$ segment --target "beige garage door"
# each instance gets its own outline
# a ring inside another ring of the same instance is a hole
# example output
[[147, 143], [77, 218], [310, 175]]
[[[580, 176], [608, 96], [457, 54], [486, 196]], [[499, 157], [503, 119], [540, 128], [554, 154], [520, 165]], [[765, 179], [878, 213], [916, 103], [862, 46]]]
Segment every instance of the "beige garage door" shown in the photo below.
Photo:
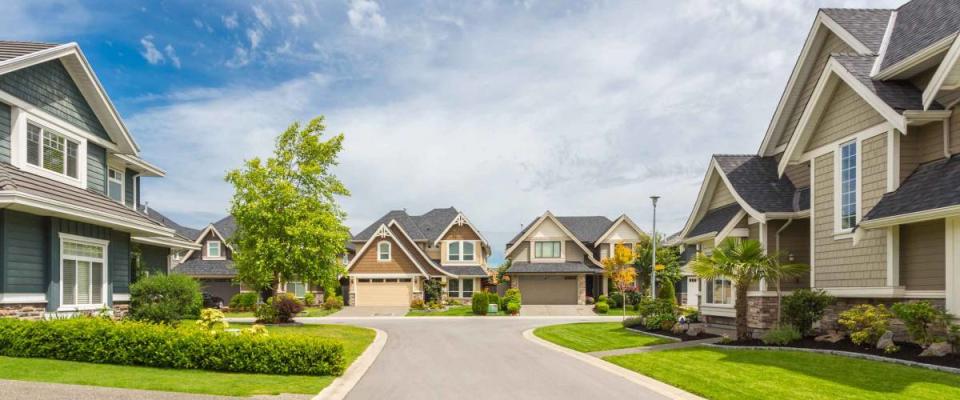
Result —
[[358, 279], [356, 294], [356, 306], [410, 306], [412, 288], [410, 279], [403, 280], [393, 279]]
[[522, 300], [524, 304], [538, 305], [577, 304], [577, 281], [576, 276], [521, 276], [519, 286], [522, 296]]

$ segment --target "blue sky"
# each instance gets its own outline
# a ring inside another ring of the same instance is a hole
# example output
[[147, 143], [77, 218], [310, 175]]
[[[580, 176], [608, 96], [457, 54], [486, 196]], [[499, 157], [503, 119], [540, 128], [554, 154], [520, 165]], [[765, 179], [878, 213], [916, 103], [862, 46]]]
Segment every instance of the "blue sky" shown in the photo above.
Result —
[[761, 0], [609, 1], [407, 1], [341, 0], [272, 2], [207, 1], [125, 2], [85, 1], [6, 1], [0, 20], [0, 38], [79, 43], [143, 149], [143, 157], [168, 170], [167, 178], [145, 180], [143, 197], [153, 207], [190, 226], [200, 227], [225, 215], [231, 192], [222, 175], [245, 159], [269, 154], [274, 136], [291, 122], [325, 114], [329, 132], [346, 134], [346, 145], [337, 173], [354, 194], [343, 200], [350, 227], [356, 232], [392, 208], [419, 214], [435, 207], [457, 206], [493, 241], [496, 263], [502, 256], [503, 244], [525, 224], [548, 209], [559, 215], [629, 215], [644, 228], [650, 227], [652, 193], [662, 196], [657, 227], [670, 233], [681, 228], [694, 201], [711, 153], [755, 153], [818, 7], [894, 7], [903, 2], [887, 0], [790, 1]]

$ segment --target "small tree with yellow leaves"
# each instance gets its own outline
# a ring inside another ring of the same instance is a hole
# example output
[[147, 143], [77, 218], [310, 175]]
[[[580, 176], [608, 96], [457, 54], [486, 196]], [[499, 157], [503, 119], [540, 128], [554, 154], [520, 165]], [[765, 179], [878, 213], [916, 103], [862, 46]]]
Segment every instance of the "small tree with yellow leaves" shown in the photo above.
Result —
[[[601, 261], [604, 267], [604, 273], [613, 283], [620, 293], [625, 293], [627, 288], [635, 284], [636, 278], [636, 270], [633, 266], [635, 259], [633, 249], [620, 243], [616, 243], [612, 257], [605, 258]], [[624, 320], [626, 317], [626, 296], [624, 296], [624, 303], [622, 311]]]

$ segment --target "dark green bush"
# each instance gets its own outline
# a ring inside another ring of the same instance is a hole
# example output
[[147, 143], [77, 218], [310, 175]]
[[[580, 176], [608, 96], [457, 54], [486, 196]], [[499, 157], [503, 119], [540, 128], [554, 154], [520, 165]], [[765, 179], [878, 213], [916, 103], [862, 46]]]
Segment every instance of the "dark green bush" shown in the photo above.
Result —
[[272, 302], [269, 304], [265, 303], [257, 305], [254, 310], [254, 316], [258, 323], [266, 323], [275, 324], [279, 319], [277, 311], [275, 307], [273, 307]]
[[269, 305], [273, 307], [275, 311], [275, 320], [258, 320], [258, 322], [269, 323], [287, 323], [292, 322], [295, 316], [304, 310], [304, 306], [302, 302], [293, 295], [289, 293], [283, 293], [273, 298], [272, 297]]
[[643, 322], [643, 318], [637, 317], [629, 317], [622, 321], [622, 325], [626, 328], [642, 327], [644, 325]]
[[604, 295], [601, 295], [597, 297], [596, 301], [597, 303], [601, 302], [608, 303], [609, 299], [608, 296]]
[[131, 294], [129, 317], [136, 320], [160, 323], [176, 324], [181, 320], [187, 318], [198, 319], [203, 300], [198, 282], [192, 278], [181, 274], [170, 274], [168, 275], [155, 275], [142, 278], [130, 286], [130, 296]]
[[308, 335], [255, 335], [207, 332], [191, 324], [184, 324], [179, 327], [135, 321], [114, 322], [106, 319], [82, 318], [36, 321], [0, 319], [0, 356], [42, 358], [83, 362], [182, 369], [195, 369], [234, 372], [294, 375], [341, 375], [345, 367], [343, 344]]
[[238, 311], [244, 311], [253, 310], [257, 303], [258, 299], [258, 293], [252, 292], [243, 292], [235, 295], [230, 299], [229, 306], [231, 310]]
[[658, 288], [657, 299], [669, 300], [674, 305], [677, 303], [675, 289], [674, 285], [669, 283], [659, 284]]
[[471, 299], [471, 303], [472, 311], [474, 315], [486, 315], [488, 310], [489, 300], [486, 292], [474, 292]]
[[517, 303], [518, 311], [522, 304], [522, 298], [521, 293], [519, 289], [511, 288], [506, 291], [504, 297], [501, 298], [501, 308], [507, 310], [510, 302]]
[[942, 310], [933, 306], [927, 301], [920, 301], [909, 303], [899, 303], [892, 305], [891, 310], [895, 316], [903, 322], [913, 341], [919, 344], [926, 345], [934, 342], [936, 339], [932, 332], [932, 327], [936, 330], [946, 332], [948, 324], [951, 320], [950, 316]]
[[623, 306], [623, 302], [624, 298], [623, 294], [619, 292], [614, 292], [609, 295], [607, 303], [614, 308], [619, 308]]
[[638, 304], [641, 300], [642, 296], [639, 290], [635, 289], [631, 289], [624, 292], [625, 296], [626, 304], [629, 305], [634, 305]]
[[520, 304], [516, 302], [511, 302], [507, 304], [507, 310], [510, 315], [515, 315], [519, 312], [520, 308]]
[[598, 302], [599, 303], [596, 303], [594, 309], [595, 307], [596, 312], [601, 314], [605, 314], [609, 311], [610, 307], [608, 303], [604, 302]]
[[779, 327], [769, 330], [761, 339], [764, 344], [781, 346], [786, 345], [799, 340], [803, 337], [801, 333], [797, 328], [786, 324]]
[[794, 291], [791, 295], [784, 297], [781, 302], [782, 311], [781, 313], [783, 322], [798, 329], [802, 335], [807, 334], [810, 330], [815, 322], [821, 319], [827, 307], [834, 303], [835, 299], [822, 290], [799, 289]]

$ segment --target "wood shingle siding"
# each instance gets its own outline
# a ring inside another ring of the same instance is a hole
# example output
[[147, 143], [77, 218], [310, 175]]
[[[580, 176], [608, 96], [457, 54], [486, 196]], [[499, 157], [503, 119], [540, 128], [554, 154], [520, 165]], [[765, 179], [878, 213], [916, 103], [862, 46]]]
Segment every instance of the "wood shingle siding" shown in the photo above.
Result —
[[0, 77], [0, 89], [9, 93], [51, 114], [104, 139], [111, 140], [109, 136], [90, 106], [87, 102], [60, 60], [53, 60], [5, 74]]
[[4, 103], [0, 103], [0, 162], [10, 162], [11, 128], [11, 111], [10, 106]]
[[804, 162], [802, 163], [788, 165], [784, 172], [796, 188], [800, 188], [809, 187], [810, 183], [810, 167], [809, 162]]
[[[425, 258], [417, 251], [418, 245], [408, 240], [398, 228], [394, 226], [389, 228], [398, 242], [406, 248], [428, 274], [435, 275], [443, 274], [434, 268], [429, 260]], [[403, 250], [394, 247], [393, 252], [402, 252]], [[416, 266], [414, 266], [415, 270]]]
[[[410, 258], [409, 259], [393, 238], [388, 237], [383, 239], [371, 239], [374, 241], [362, 254], [358, 254], [359, 259], [351, 270], [350, 273], [383, 273], [387, 274], [396, 273], [413, 273], [420, 274], [419, 270]], [[391, 261], [385, 262], [377, 261], [378, 245], [381, 241], [386, 241], [391, 243]]]
[[804, 109], [806, 105], [813, 93], [819, 78], [828, 60], [831, 53], [850, 53], [855, 52], [849, 46], [836, 36], [830, 32], [823, 45], [816, 53], [816, 57], [812, 62], [812, 66], [806, 76], [797, 79], [803, 82], [798, 88], [797, 100], [794, 104], [791, 109], [784, 111], [790, 116], [784, 128], [784, 133], [780, 138], [778, 145], [784, 145], [788, 143], [802, 115]]
[[442, 240], [480, 240], [480, 238], [475, 231], [466, 225], [456, 225], [451, 227]]
[[727, 187], [722, 181], [718, 181], [713, 193], [710, 203], [708, 207], [709, 210], [715, 209], [735, 202], [735, 200], [731, 193]]
[[878, 113], [845, 83], [840, 83], [835, 90], [814, 132], [807, 145], [807, 151], [832, 143], [876, 125], [884, 122], [884, 118]]
[[945, 223], [943, 219], [918, 223], [901, 225], [900, 230], [900, 284], [908, 290], [945, 290]]
[[0, 249], [0, 266], [2, 266], [3, 280], [2, 292], [9, 293], [42, 293], [47, 290], [46, 277], [47, 255], [45, 251], [46, 238], [44, 217], [8, 210], [0, 210], [2, 214], [2, 249]]
[[87, 189], [92, 192], [104, 195], [108, 194], [106, 185], [107, 173], [106, 174], [107, 167], [107, 154], [104, 148], [89, 142], [87, 144]]

